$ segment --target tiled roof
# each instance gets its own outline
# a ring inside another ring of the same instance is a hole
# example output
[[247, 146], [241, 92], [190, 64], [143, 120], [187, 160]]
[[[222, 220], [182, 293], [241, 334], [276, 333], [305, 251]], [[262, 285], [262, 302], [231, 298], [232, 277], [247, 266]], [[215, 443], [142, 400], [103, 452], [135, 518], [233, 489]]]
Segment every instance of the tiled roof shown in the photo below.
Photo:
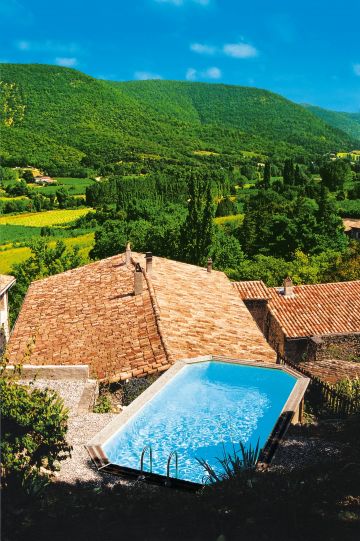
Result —
[[0, 294], [4, 293], [10, 287], [15, 283], [15, 279], [13, 276], [9, 275], [0, 275]]
[[349, 231], [354, 228], [355, 229], [360, 229], [360, 219], [350, 219], [346, 218], [342, 220], [345, 228], [345, 231]]
[[269, 299], [269, 293], [267, 288], [262, 281], [245, 281], [243, 282], [234, 282], [233, 285], [237, 290], [242, 300], [252, 300]]
[[[282, 328], [287, 337], [300, 337], [341, 333], [345, 334], [349, 333], [360, 332], [360, 280], [355, 281], [298, 286], [294, 286], [294, 296], [285, 298], [281, 288], [266, 288], [269, 309]], [[237, 291], [244, 291], [246, 287], [241, 282], [233, 284]], [[255, 298], [256, 292], [251, 297], [250, 290], [255, 291], [252, 284], [247, 297], [241, 296], [245, 299]], [[260, 288], [265, 287], [262, 282], [258, 282]]]
[[[34, 364], [89, 364], [93, 373], [100, 378], [123, 378], [164, 369], [177, 359], [209, 354], [219, 354], [243, 359], [275, 361], [275, 353], [267, 343], [242, 301], [234, 292], [230, 282], [222, 272], [207, 273], [203, 268], [154, 257], [152, 278], [144, 274], [144, 290], [141, 295], [133, 296], [134, 274], [134, 265], [125, 265], [124, 256], [119, 255], [32, 283], [25, 298], [23, 306], [9, 342], [8, 351], [11, 362], [24, 362]], [[144, 257], [140, 254], [132, 254], [144, 266]]]
[[336, 359], [324, 359], [311, 362], [303, 362], [298, 365], [298, 367], [306, 371], [309, 377], [317, 377], [327, 383], [333, 384], [344, 379], [354, 379], [360, 377], [360, 363]]

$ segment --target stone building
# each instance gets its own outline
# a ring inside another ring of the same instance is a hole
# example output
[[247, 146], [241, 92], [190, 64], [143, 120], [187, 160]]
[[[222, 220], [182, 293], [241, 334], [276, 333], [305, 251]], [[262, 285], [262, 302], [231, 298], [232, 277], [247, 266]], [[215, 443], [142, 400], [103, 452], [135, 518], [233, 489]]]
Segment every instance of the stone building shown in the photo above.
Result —
[[9, 321], [9, 312], [8, 293], [10, 289], [15, 283], [15, 279], [13, 276], [5, 275], [0, 275], [0, 354], [2, 353], [5, 347], [7, 341], [9, 337], [10, 330]]
[[326, 374], [326, 380], [332, 381], [353, 375], [360, 375], [360, 280], [345, 282], [295, 286], [290, 279], [285, 279], [283, 288], [269, 288], [261, 281], [235, 282], [233, 286], [248, 308], [268, 342], [275, 350], [279, 356], [296, 363], [306, 362], [306, 368], [316, 375]]
[[276, 355], [265, 339], [239, 295], [235, 293], [231, 283], [224, 273], [212, 270], [210, 261], [207, 269], [158, 257], [131, 253], [129, 249], [124, 253], [34, 282], [30, 286], [8, 345], [8, 354], [11, 363], [22, 363], [26, 354], [26, 363], [37, 365], [89, 365], [93, 376], [102, 379], [118, 380], [163, 371], [177, 360], [205, 355], [218, 355], [244, 360], [276, 362]]

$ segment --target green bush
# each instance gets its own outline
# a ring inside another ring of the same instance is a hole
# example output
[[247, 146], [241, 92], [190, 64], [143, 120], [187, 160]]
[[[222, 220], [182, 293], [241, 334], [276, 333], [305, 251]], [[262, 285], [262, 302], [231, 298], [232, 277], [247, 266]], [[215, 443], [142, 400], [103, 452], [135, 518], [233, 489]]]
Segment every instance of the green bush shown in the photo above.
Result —
[[94, 413], [108, 413], [112, 411], [112, 405], [110, 400], [108, 396], [106, 395], [100, 395], [98, 399], [96, 404], [93, 409]]
[[66, 441], [68, 412], [64, 407], [63, 401], [54, 391], [48, 390], [43, 391], [18, 384], [13, 377], [8, 377], [3, 370], [0, 376], [0, 396], [1, 438], [0, 445], [1, 457], [2, 487], [21, 488], [26, 492], [33, 495], [41, 491], [48, 481], [51, 474], [58, 469], [58, 462], [70, 456], [71, 448]]

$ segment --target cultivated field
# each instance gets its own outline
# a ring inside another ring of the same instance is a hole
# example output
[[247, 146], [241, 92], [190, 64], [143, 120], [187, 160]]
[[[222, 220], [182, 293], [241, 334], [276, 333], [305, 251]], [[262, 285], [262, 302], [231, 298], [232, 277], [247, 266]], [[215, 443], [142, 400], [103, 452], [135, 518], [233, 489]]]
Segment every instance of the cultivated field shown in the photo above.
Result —
[[[6, 274], [10, 273], [12, 265], [16, 263], [20, 263], [27, 259], [31, 254], [30, 248], [26, 247], [12, 247], [12, 245], [4, 245], [0, 247], [0, 274]], [[80, 250], [80, 254], [85, 257], [88, 257], [89, 252], [93, 245], [94, 239], [94, 233], [88, 233], [77, 237], [51, 240], [49, 243], [50, 246], [55, 246], [57, 240], [63, 240], [68, 248], [72, 248], [70, 247], [78, 246]]]
[[33, 213], [25, 213], [14, 215], [4, 215], [0, 216], [0, 225], [8, 224], [35, 227], [39, 227], [68, 224], [72, 222], [84, 215], [88, 213], [91, 209], [87, 208], [80, 208], [76, 209], [67, 209], [55, 210]]

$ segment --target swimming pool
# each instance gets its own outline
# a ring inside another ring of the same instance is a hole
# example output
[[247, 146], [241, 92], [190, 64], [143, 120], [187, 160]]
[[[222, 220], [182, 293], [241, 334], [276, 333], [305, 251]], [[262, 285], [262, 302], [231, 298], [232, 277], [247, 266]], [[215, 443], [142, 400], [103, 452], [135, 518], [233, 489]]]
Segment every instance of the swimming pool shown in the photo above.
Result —
[[[241, 442], [246, 446], [255, 447], [259, 439], [261, 448], [265, 445], [285, 405], [297, 382], [298, 377], [280, 369], [214, 360], [209, 361], [184, 364], [177, 369], [175, 374], [163, 385], [159, 384], [160, 379], [144, 393], [150, 392], [151, 387], [158, 387], [151, 397], [125, 416], [118, 429], [105, 431], [101, 447], [109, 463], [136, 470], [140, 470], [140, 460], [143, 449], [147, 446], [152, 449], [152, 469], [153, 473], [165, 476], [168, 458], [171, 452], [176, 451], [178, 456], [178, 478], [200, 484], [204, 479], [204, 471], [195, 458], [202, 458], [215, 468], [219, 467], [216, 459], [223, 457], [223, 446], [229, 452]], [[150, 470], [149, 454], [144, 455], [144, 470]], [[170, 476], [176, 477], [174, 460], [170, 472]]]

